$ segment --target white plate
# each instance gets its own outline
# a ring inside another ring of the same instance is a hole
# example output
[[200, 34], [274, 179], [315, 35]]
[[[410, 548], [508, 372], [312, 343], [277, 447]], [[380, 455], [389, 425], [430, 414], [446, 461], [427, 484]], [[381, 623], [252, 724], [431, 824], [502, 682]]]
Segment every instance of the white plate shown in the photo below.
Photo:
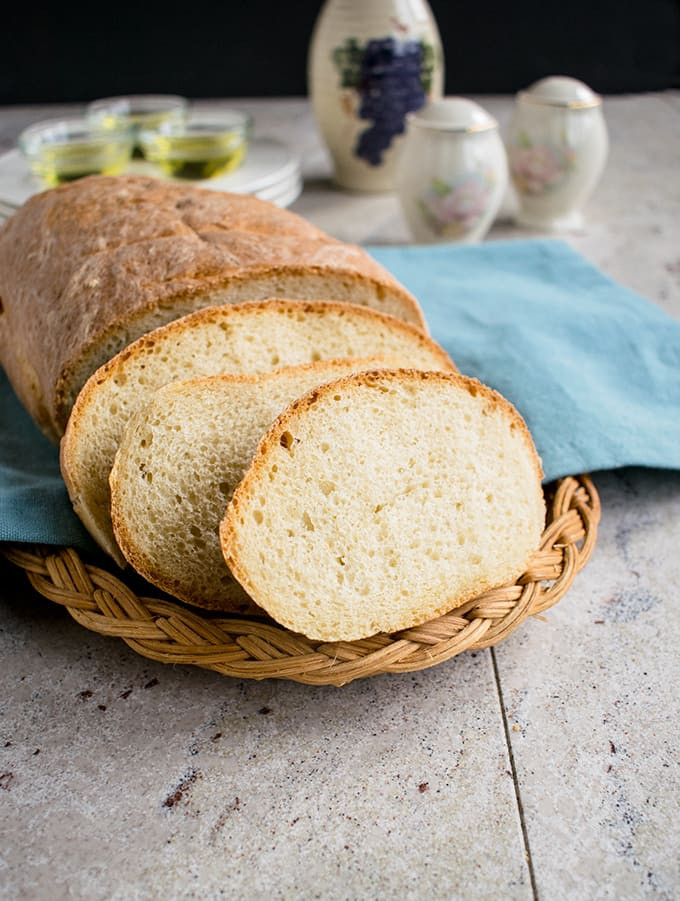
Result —
[[[251, 142], [247, 155], [240, 167], [232, 173], [204, 180], [190, 182], [184, 179], [172, 179], [162, 176], [156, 167], [143, 161], [132, 160], [125, 171], [129, 174], [142, 174], [181, 184], [191, 184], [212, 190], [239, 193], [250, 193], [283, 206], [289, 205], [299, 195], [301, 188], [300, 166], [297, 157], [284, 145], [272, 139], [258, 139]], [[33, 176], [25, 159], [17, 148], [0, 157], [0, 202], [16, 208], [34, 194], [44, 190], [44, 186]], [[284, 204], [279, 198], [286, 199], [293, 194], [297, 184], [297, 193]]]
[[274, 197], [267, 198], [273, 203], [280, 207], [288, 207], [299, 197], [302, 191], [302, 180], [298, 179], [282, 193]]
[[282, 197], [288, 197], [292, 192], [297, 192], [296, 197], [302, 191], [302, 181], [301, 176], [297, 175], [273, 187], [263, 189], [257, 192], [258, 198], [282, 205], [281, 200]]

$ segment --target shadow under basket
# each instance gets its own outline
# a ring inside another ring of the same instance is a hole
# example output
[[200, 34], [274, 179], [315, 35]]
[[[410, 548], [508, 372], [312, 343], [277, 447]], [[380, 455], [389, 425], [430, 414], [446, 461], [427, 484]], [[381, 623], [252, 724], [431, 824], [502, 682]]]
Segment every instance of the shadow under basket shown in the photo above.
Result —
[[79, 625], [103, 635], [121, 638], [135, 651], [152, 660], [175, 664], [192, 664], [238, 678], [282, 678], [315, 685], [343, 685], [357, 678], [386, 673], [410, 672], [432, 666], [468, 650], [482, 649], [502, 641], [528, 617], [539, 615], [562, 599], [578, 573], [589, 560], [595, 544], [600, 516], [599, 496], [590, 478], [584, 475], [566, 477], [546, 486], [547, 520], [540, 547], [526, 571], [514, 584], [490, 590], [441, 617], [410, 629], [351, 642], [320, 643], [288, 631], [270, 619], [219, 615], [187, 607], [173, 600], [139, 596], [117, 575], [85, 562], [74, 548], [12, 544], [1, 547], [6, 558], [25, 571], [34, 589], [47, 599], [64, 606]]

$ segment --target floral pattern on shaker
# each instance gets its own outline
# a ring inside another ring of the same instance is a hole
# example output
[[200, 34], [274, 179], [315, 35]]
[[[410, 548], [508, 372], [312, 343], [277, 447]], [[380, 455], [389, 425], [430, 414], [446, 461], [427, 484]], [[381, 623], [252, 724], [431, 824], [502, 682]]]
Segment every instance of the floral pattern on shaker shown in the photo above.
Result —
[[521, 132], [515, 145], [510, 147], [509, 156], [510, 171], [514, 184], [520, 193], [538, 196], [558, 187], [565, 176], [574, 168], [576, 152], [566, 142], [560, 146], [547, 144], [533, 143], [526, 132]]
[[488, 172], [468, 172], [450, 184], [438, 178], [432, 178], [429, 186], [418, 202], [419, 209], [429, 227], [440, 237], [461, 238], [474, 229], [486, 212], [495, 181], [493, 174]]

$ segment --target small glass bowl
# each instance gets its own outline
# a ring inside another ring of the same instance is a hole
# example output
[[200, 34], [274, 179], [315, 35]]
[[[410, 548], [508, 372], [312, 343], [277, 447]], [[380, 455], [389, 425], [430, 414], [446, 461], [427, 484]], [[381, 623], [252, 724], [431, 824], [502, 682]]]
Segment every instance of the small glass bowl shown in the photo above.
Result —
[[24, 130], [18, 138], [19, 148], [27, 159], [33, 173], [49, 187], [95, 174], [113, 175], [120, 174], [126, 167], [131, 157], [133, 142], [130, 129], [104, 129], [93, 126], [88, 120], [81, 118], [59, 120], [49, 120], [37, 123]]
[[156, 129], [142, 129], [139, 137], [146, 159], [159, 167], [164, 174], [176, 178], [199, 180], [225, 174], [237, 168], [245, 158], [252, 129], [252, 118], [247, 114], [236, 110], [218, 111], [204, 111], [196, 110], [189, 113], [183, 122], [164, 122]]
[[180, 122], [184, 119], [188, 106], [188, 100], [184, 97], [172, 95], [132, 95], [99, 99], [89, 104], [87, 108], [87, 117], [94, 125], [108, 129], [131, 128], [135, 144], [132, 155], [139, 157], [143, 156], [139, 135], [142, 129], [157, 130], [164, 122]]

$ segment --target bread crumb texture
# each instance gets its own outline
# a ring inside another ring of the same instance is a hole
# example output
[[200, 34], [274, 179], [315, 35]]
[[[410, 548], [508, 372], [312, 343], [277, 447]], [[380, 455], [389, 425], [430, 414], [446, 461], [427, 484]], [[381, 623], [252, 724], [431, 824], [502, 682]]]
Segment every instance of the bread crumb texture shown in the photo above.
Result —
[[454, 374], [403, 372], [353, 375], [321, 388], [294, 403], [271, 427], [231, 501], [220, 529], [223, 554], [232, 572], [258, 604], [285, 627], [320, 641], [353, 640], [406, 628], [443, 614], [488, 589], [514, 581], [525, 569], [532, 553], [538, 548], [545, 520], [541, 465], [523, 420], [508, 402], [478, 382]]
[[[260, 375], [218, 376], [172, 383], [158, 390], [144, 407], [133, 415], [123, 433], [110, 478], [112, 523], [116, 540], [126, 560], [152, 584], [187, 602], [212, 609], [233, 610], [248, 601], [247, 595], [230, 574], [220, 550], [218, 528], [232, 494], [254, 454], [260, 440], [277, 416], [294, 400], [320, 384], [362, 369], [383, 365], [382, 357], [364, 360], [322, 361]], [[264, 551], [261, 562], [266, 563]]]
[[394, 357], [394, 365], [425, 369], [454, 369], [454, 365], [443, 349], [419, 330], [391, 316], [358, 305], [324, 301], [304, 302], [275, 299], [203, 309], [159, 328], [137, 340], [92, 375], [77, 398], [61, 443], [61, 468], [74, 509], [97, 542], [119, 562], [123, 562], [111, 528], [108, 478], [124, 427], [132, 415], [149, 400], [155, 390], [168, 383], [206, 375], [258, 373], [331, 358], [361, 358], [378, 354]]

